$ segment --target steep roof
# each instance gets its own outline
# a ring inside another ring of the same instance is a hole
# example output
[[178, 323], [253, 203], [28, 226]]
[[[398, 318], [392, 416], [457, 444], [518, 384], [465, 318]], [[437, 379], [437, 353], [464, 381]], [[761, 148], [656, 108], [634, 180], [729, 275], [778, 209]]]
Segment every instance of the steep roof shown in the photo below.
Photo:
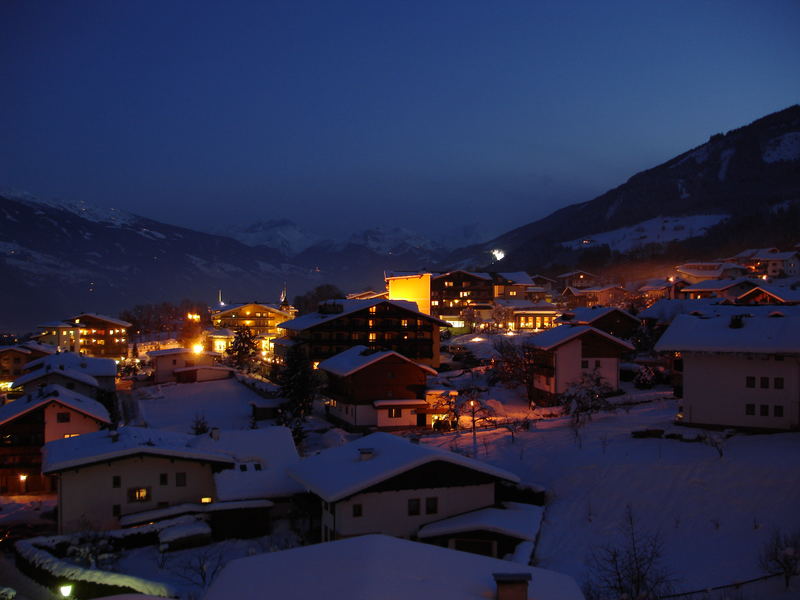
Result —
[[527, 598], [539, 600], [583, 600], [583, 595], [573, 577], [552, 571], [479, 555], [383, 535], [367, 535], [252, 556], [230, 561], [212, 583], [204, 600], [259, 600], [266, 597], [293, 600], [324, 598], [331, 600], [372, 600], [378, 598], [389, 600], [481, 600], [495, 597], [496, 584], [492, 575], [500, 573], [522, 573], [531, 575]]
[[681, 292], [719, 291], [723, 291], [735, 286], [737, 286], [745, 283], [750, 284], [754, 287], [758, 284], [754, 281], [747, 278], [738, 278], [736, 279], [731, 279], [721, 280], [713, 279], [700, 282], [683, 288]]
[[110, 423], [110, 417], [106, 408], [99, 402], [86, 396], [65, 388], [59, 385], [51, 384], [33, 394], [28, 394], [0, 407], [0, 425], [7, 423], [31, 411], [53, 402], [81, 413], [103, 423]]
[[556, 322], [582, 324], [591, 324], [602, 317], [612, 313], [616, 312], [633, 321], [640, 321], [637, 317], [621, 309], [613, 307], [592, 306], [594, 307], [580, 307], [566, 311], [563, 315], [556, 320]]
[[522, 540], [535, 541], [543, 513], [543, 507], [531, 505], [512, 503], [508, 503], [507, 507], [502, 509], [491, 507], [465, 513], [430, 523], [422, 527], [417, 534], [419, 538], [426, 538], [472, 531], [489, 531], [515, 537]]
[[463, 273], [471, 276], [477, 278], [491, 281], [493, 279], [489, 273], [476, 272], [472, 272], [460, 269], [455, 270], [433, 275], [432, 279], [436, 279], [444, 277], [449, 276], [455, 273]]
[[341, 377], [346, 377], [368, 366], [391, 356], [395, 356], [433, 375], [437, 375], [437, 371], [427, 366], [416, 362], [394, 351], [382, 351], [372, 352], [365, 346], [359, 345], [350, 348], [319, 363], [318, 368], [325, 371]]
[[510, 281], [515, 284], [528, 285], [534, 285], [534, 281], [528, 273], [524, 272], [505, 272], [496, 274], [505, 279]]
[[530, 345], [546, 350], [550, 350], [589, 333], [595, 333], [620, 346], [629, 350], [635, 349], [632, 345], [603, 331], [590, 326], [582, 325], [575, 326], [569, 325], [560, 325], [532, 336], [529, 340]]
[[[315, 456], [304, 459], [289, 470], [290, 475], [324, 500], [330, 502], [340, 500], [385, 480], [427, 463], [441, 461], [461, 466], [502, 479], [518, 482], [519, 478], [512, 473], [462, 455], [419, 444], [414, 444], [403, 438], [385, 433], [374, 433], [339, 447], [328, 449]], [[361, 460], [359, 449], [370, 448], [374, 455], [369, 460]]]
[[371, 307], [383, 304], [389, 304], [410, 312], [417, 318], [421, 318], [438, 324], [447, 327], [448, 323], [419, 311], [416, 303], [411, 301], [399, 300], [373, 299], [364, 300], [354, 299], [339, 299], [328, 302], [342, 306], [342, 311], [333, 313], [323, 313], [317, 312], [307, 314], [279, 324], [278, 327], [289, 330], [301, 331]]
[[793, 289], [786, 287], [782, 287], [771, 285], [762, 284], [751, 289], [738, 296], [737, 300], [739, 300], [754, 293], [763, 292], [776, 298], [782, 302], [791, 303], [800, 302], [800, 289]]
[[593, 278], [596, 278], [597, 276], [591, 273], [585, 271], [579, 270], [568, 272], [555, 276], [560, 279], [570, 277], [574, 275], [579, 275], [581, 274], [588, 275]]
[[46, 443], [42, 468], [43, 473], [50, 473], [72, 468], [143, 454], [227, 464], [235, 464], [235, 459], [223, 453], [193, 448], [190, 443], [196, 437], [191, 435], [161, 430], [127, 426], [121, 428], [115, 432], [106, 430]]
[[199, 353], [194, 352], [192, 349], [186, 348], [171, 348], [167, 349], [157, 350], [147, 352], [148, 356], [153, 357], [188, 354], [201, 354], [205, 356], [220, 357], [220, 353], [208, 351], [203, 351]]
[[[704, 318], [688, 315], [677, 316], [655, 346], [656, 351], [743, 353], [789, 354], [800, 354], [800, 317], [796, 316], [742, 316], [741, 327], [732, 326], [734, 316], [723, 316]], [[735, 307], [743, 309], [739, 312], [746, 314], [750, 307]]]
[[21, 376], [13, 382], [12, 387], [19, 387], [24, 386], [39, 379], [52, 375], [56, 375], [86, 384], [93, 387], [100, 387], [97, 379], [85, 372], [80, 371], [76, 369], [67, 368], [61, 369], [62, 368], [53, 369], [48, 365], [43, 368], [34, 370]]
[[239, 303], [231, 305], [227, 305], [225, 308], [213, 313], [212, 317], [217, 318], [223, 316], [227, 313], [238, 310], [245, 306], [253, 305], [262, 307], [270, 311], [278, 313], [285, 316], [290, 316], [289, 312], [285, 310], [279, 305], [270, 303], [252, 302], [248, 302], [246, 303]]
[[116, 376], [117, 371], [116, 362], [112, 359], [88, 357], [72, 352], [63, 352], [42, 357], [30, 362], [25, 365], [25, 369], [33, 369], [39, 367], [50, 368], [51, 370], [62, 369], [72, 369], [86, 373], [95, 377]]
[[85, 312], [74, 316], [69, 320], [75, 322], [76, 320], [84, 317], [92, 317], [101, 320], [105, 321], [112, 324], [120, 327], [127, 328], [132, 326], [132, 324], [126, 321], [105, 315], [100, 314], [96, 313]]

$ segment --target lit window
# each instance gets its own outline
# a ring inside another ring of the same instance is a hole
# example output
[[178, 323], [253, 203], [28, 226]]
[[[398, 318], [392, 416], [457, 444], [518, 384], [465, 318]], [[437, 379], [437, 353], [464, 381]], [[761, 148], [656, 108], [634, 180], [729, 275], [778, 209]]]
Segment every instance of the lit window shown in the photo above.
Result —
[[139, 488], [128, 488], [128, 502], [146, 502], [151, 499], [150, 488], [146, 487]]
[[200, 502], [204, 504], [211, 503], [213, 499], [210, 497], [202, 497]]
[[453, 285], [454, 285], [452, 281], [445, 281], [444, 283], [445, 287], [453, 287]]
[[512, 296], [516, 296], [517, 294], [517, 292], [513, 290], [511, 290], [510, 292], [509, 290], [509, 295]]
[[373, 327], [375, 326], [375, 322], [374, 319], [369, 319], [368, 322], [368, 327], [372, 328]]
[[401, 327], [405, 328], [408, 327], [408, 320], [406, 319], [402, 319], [401, 322]]
[[471, 292], [469, 291], [461, 291], [460, 293], [460, 297], [469, 297]]
[[76, 433], [70, 433], [68, 434], [64, 434], [63, 438], [69, 438], [76, 437], [80, 434]]
[[371, 306], [369, 309], [369, 313], [371, 314], [375, 314], [377, 310], [377, 306]]
[[438, 300], [435, 300], [431, 301], [431, 303], [432, 306], [437, 306], [439, 305], [439, 301]]
[[371, 333], [369, 333], [369, 341], [371, 342], [375, 342], [377, 339], [377, 334], [373, 332]]
[[388, 418], [394, 419], [397, 418], [401, 418], [402, 414], [402, 409], [400, 408], [389, 408], [388, 411]]

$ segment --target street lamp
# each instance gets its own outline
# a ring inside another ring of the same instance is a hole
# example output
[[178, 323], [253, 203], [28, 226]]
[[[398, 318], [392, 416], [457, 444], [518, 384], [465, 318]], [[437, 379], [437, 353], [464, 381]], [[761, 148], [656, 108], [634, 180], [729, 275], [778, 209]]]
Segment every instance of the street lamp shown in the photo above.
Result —
[[471, 415], [472, 423], [473, 452], [473, 458], [477, 457], [477, 447], [476, 424], [476, 419], [475, 417], [478, 406], [478, 404], [473, 398], [469, 403]]
[[59, 591], [61, 595], [63, 598], [67, 598], [71, 597], [73, 587], [72, 584], [64, 584], [59, 587]]

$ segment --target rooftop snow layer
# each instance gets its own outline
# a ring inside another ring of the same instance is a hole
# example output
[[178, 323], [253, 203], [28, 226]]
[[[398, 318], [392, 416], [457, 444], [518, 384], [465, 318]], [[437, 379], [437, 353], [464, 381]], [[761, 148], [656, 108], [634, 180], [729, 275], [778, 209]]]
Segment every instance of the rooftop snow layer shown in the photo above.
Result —
[[259, 600], [266, 597], [293, 600], [320, 598], [331, 600], [408, 600], [483, 600], [496, 597], [496, 586], [493, 575], [499, 573], [522, 573], [531, 575], [527, 598], [539, 600], [583, 600], [583, 595], [573, 578], [556, 572], [479, 555], [381, 535], [367, 535], [276, 552], [266, 553], [231, 561], [216, 578], [205, 596], [205, 600]]
[[588, 333], [593, 332], [621, 346], [630, 350], [635, 349], [632, 345], [603, 331], [590, 326], [580, 325], [576, 326], [566, 325], [560, 325], [560, 326], [549, 329], [535, 335], [530, 338], [529, 343], [534, 346], [547, 350], [554, 348]]
[[419, 529], [418, 538], [426, 538], [472, 531], [489, 531], [517, 538], [521, 540], [535, 541], [544, 511], [543, 507], [525, 504], [509, 503], [506, 509], [486, 508], [458, 515], [428, 524]]
[[[339, 447], [326, 450], [317, 455], [305, 459], [289, 469], [289, 474], [327, 502], [333, 502], [350, 496], [368, 487], [424, 464], [437, 461], [449, 462], [496, 477], [518, 483], [519, 478], [512, 473], [458, 454], [412, 443], [405, 439], [394, 435], [378, 432]], [[372, 448], [373, 456], [365, 461], [360, 458], [360, 449]]]
[[[655, 347], [656, 351], [752, 353], [783, 354], [800, 354], [800, 316], [762, 316], [752, 317], [746, 316], [742, 318], [740, 327], [733, 326], [732, 314], [730, 318], [723, 316], [704, 318], [688, 315], [680, 315], [674, 319]], [[739, 313], [746, 313], [750, 307], [734, 307], [741, 309]]]
[[325, 360], [319, 363], [318, 368], [332, 374], [342, 377], [348, 376], [372, 364], [391, 356], [395, 356], [405, 361], [418, 367], [432, 375], [438, 374], [433, 368], [418, 363], [394, 351], [384, 351], [372, 352], [365, 346], [359, 345], [348, 349]]
[[0, 424], [4, 424], [26, 413], [53, 402], [60, 404], [65, 407], [75, 410], [104, 423], [110, 423], [110, 416], [105, 406], [93, 399], [58, 385], [52, 384], [33, 394], [28, 394], [0, 407]]
[[310, 313], [279, 324], [278, 327], [289, 330], [301, 331], [355, 312], [385, 303], [399, 307], [413, 313], [418, 317], [435, 322], [441, 326], [450, 326], [446, 322], [419, 311], [416, 303], [411, 301], [378, 299], [363, 300], [349, 299], [338, 299], [327, 302], [342, 305], [342, 311], [334, 313]]
[[88, 357], [72, 352], [63, 352], [45, 356], [30, 362], [25, 365], [25, 369], [34, 369], [40, 366], [49, 367], [53, 370], [62, 369], [73, 369], [84, 372], [95, 377], [115, 377], [117, 373], [117, 369], [116, 362], [112, 359]]
[[71, 321], [78, 323], [78, 319], [85, 317], [90, 317], [105, 321], [117, 326], [124, 328], [132, 327], [132, 324], [126, 321], [105, 315], [100, 314], [96, 313], [81, 313], [69, 319]]
[[44, 377], [54, 374], [83, 383], [93, 387], [100, 387], [96, 378], [88, 374], [74, 369], [64, 368], [66, 369], [50, 369], [49, 366], [42, 369], [36, 369], [20, 377], [12, 383], [12, 387], [20, 387]]
[[555, 321], [563, 323], [572, 323], [591, 324], [596, 320], [613, 312], [618, 312], [634, 320], [638, 321], [637, 317], [623, 310], [613, 307], [592, 306], [594, 307], [580, 307], [569, 310]]

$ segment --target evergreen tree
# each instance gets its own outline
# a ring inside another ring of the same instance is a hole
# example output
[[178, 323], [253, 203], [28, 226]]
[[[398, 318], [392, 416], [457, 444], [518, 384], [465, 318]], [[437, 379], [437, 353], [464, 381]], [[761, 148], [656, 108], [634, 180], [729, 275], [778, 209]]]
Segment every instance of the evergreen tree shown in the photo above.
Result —
[[250, 329], [242, 327], [236, 330], [235, 335], [230, 347], [226, 351], [232, 364], [239, 370], [247, 370], [251, 368], [258, 355], [258, 347], [255, 338]]
[[287, 400], [280, 420], [282, 424], [291, 427], [296, 444], [300, 442], [304, 436], [302, 428], [304, 422], [311, 413], [313, 408], [313, 403], [317, 396], [321, 385], [321, 379], [319, 373], [313, 369], [310, 361], [300, 347], [294, 346], [288, 351], [285, 363], [278, 373], [277, 382], [280, 387], [280, 395]]

